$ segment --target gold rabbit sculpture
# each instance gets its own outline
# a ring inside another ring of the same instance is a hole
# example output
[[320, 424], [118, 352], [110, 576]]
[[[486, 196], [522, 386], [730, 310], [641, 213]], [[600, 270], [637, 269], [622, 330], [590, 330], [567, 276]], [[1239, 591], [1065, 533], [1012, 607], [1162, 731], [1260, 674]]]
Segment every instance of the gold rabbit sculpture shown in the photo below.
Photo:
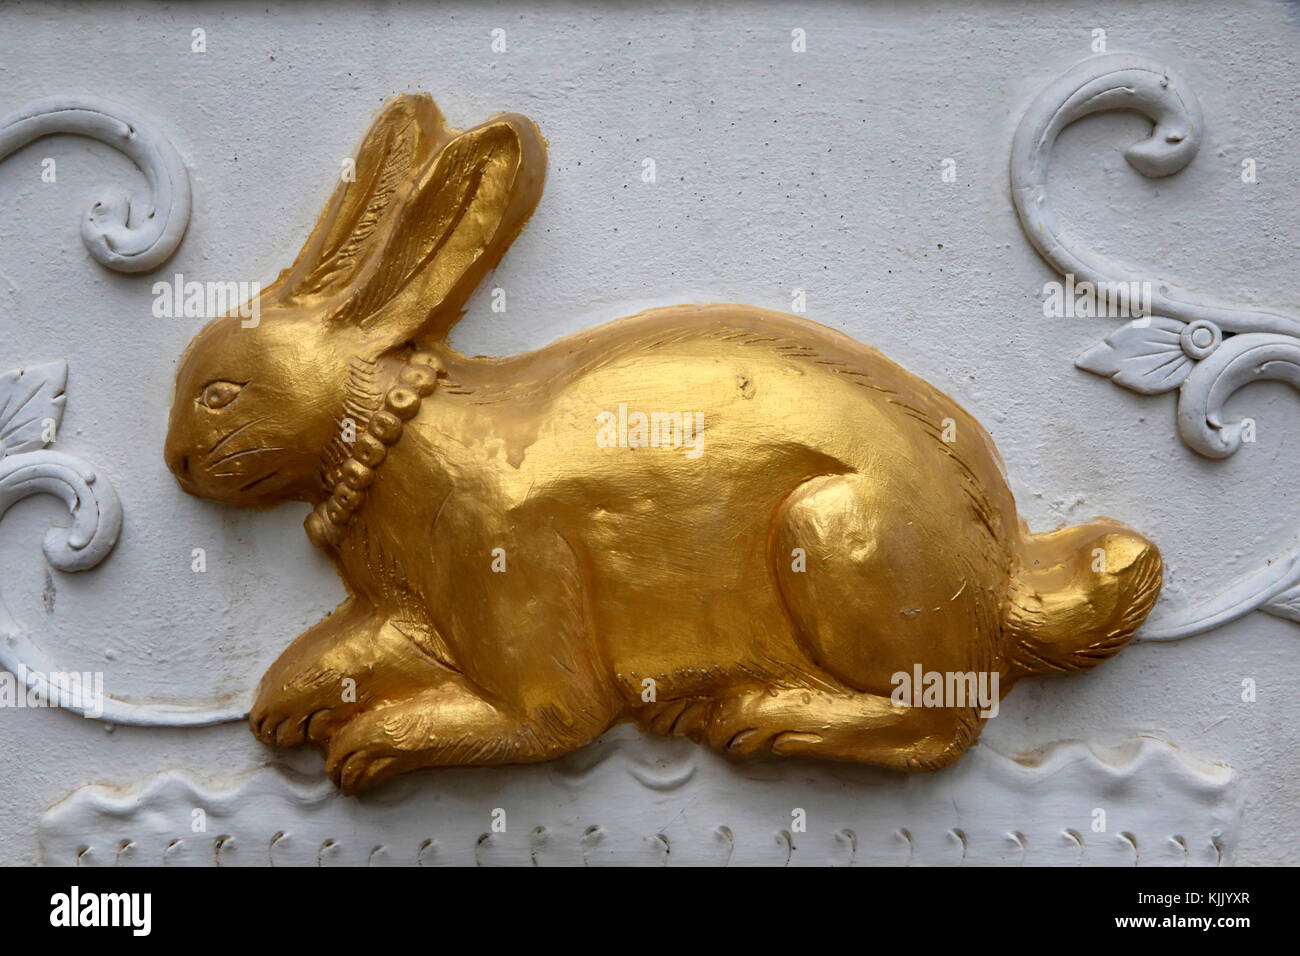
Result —
[[350, 595], [336, 611], [296, 639], [264, 676], [249, 721], [266, 744], [318, 743], [332, 778], [348, 793], [417, 767], [538, 762], [578, 749], [623, 720], [659, 734], [684, 735], [733, 755], [806, 755], [915, 771], [945, 767], [975, 742], [987, 713], [976, 700], [899, 696], [899, 674], [991, 675], [1001, 697], [1020, 677], [1088, 669], [1121, 649], [1146, 616], [1162, 586], [1158, 549], [1125, 525], [1106, 519], [1041, 535], [1021, 523], [990, 436], [950, 398], [849, 337], [803, 319], [737, 304], [687, 305], [644, 312], [512, 358], [465, 357], [446, 343], [469, 295], [522, 229], [542, 193], [546, 144], [532, 121], [510, 113], [463, 132], [448, 127], [432, 99], [423, 95], [390, 100], [360, 145], [353, 181], [341, 183], [294, 265], [259, 297], [257, 325], [232, 312], [198, 334], [180, 362], [165, 458], [185, 492], [246, 507], [308, 501], [307, 535], [330, 555]]

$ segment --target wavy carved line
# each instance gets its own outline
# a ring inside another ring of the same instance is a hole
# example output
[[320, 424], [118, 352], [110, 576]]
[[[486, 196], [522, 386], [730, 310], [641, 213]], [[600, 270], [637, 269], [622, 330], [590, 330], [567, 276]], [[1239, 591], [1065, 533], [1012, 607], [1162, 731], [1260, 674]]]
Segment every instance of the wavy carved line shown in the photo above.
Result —
[[[272, 766], [226, 782], [208, 782], [172, 770], [129, 787], [84, 786], [44, 814], [39, 829], [45, 862], [108, 865], [122, 862], [257, 865], [305, 863], [355, 865], [501, 864], [788, 865], [816, 864], [1011, 865], [1062, 863], [1081, 865], [1219, 865], [1232, 845], [1241, 807], [1232, 771], [1195, 760], [1161, 740], [1139, 738], [1108, 752], [1072, 740], [1015, 759], [980, 746], [954, 774], [932, 776], [903, 790], [887, 787], [836, 787], [834, 771], [813, 771], [818, 778], [802, 780], [827, 798], [809, 811], [807, 831], [793, 832], [789, 822], [789, 778], [786, 774], [746, 776], [744, 804], [736, 804], [734, 787], [720, 786], [721, 774], [737, 772], [718, 756], [669, 800], [631, 774], [629, 761], [599, 761], [582, 787], [555, 788], [560, 775], [552, 765], [518, 769], [508, 779], [470, 772], [457, 774], [455, 787], [434, 791], [417, 780], [387, 789], [374, 805], [339, 796], [324, 778], [305, 778]], [[484, 832], [493, 806], [509, 807], [506, 832]], [[1090, 807], [1106, 807], [1114, 831], [1093, 833]], [[203, 809], [210, 835], [189, 832], [195, 809]], [[130, 843], [130, 860], [117, 851]]]

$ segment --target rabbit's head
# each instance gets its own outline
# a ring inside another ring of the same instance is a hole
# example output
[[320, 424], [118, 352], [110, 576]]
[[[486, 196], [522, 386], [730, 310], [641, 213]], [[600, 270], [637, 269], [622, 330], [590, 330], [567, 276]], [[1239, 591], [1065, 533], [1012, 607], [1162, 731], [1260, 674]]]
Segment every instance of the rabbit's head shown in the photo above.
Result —
[[187, 493], [252, 506], [293, 498], [313, 501], [322, 494], [323, 449], [338, 441], [348, 414], [347, 398], [365, 394], [367, 377], [383, 357], [413, 344], [426, 347], [444, 339], [474, 289], [519, 232], [541, 195], [546, 147], [534, 123], [519, 115], [500, 115], [464, 133], [448, 127], [430, 96], [401, 96], [389, 102], [364, 139], [356, 157], [294, 265], [258, 297], [256, 312], [246, 307], [214, 321], [193, 340], [180, 362], [165, 449], [166, 462]]

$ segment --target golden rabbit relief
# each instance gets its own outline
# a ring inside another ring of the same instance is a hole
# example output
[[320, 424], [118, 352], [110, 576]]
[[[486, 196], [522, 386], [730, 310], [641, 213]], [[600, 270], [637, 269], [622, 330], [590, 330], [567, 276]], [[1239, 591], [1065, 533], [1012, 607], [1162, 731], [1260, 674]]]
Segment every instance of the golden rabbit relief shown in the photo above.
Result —
[[1161, 590], [1161, 560], [1154, 544], [1111, 519], [1032, 535], [1017, 514], [993, 441], [955, 401], [850, 337], [807, 320], [738, 304], [687, 305], [642, 312], [516, 357], [465, 357], [446, 342], [472, 291], [518, 234], [541, 196], [547, 150], [537, 127], [521, 115], [501, 115], [465, 132], [449, 128], [429, 96], [402, 96], [388, 103], [360, 145], [354, 181], [341, 183], [295, 263], [259, 296], [256, 325], [232, 312], [196, 336], [180, 363], [166, 447], [167, 463], [187, 493], [246, 507], [309, 501], [308, 537], [329, 554], [350, 595], [335, 612], [294, 640], [264, 676], [249, 721], [268, 745], [318, 744], [339, 787], [356, 792], [412, 768], [540, 762], [578, 749], [623, 720], [659, 734], [686, 736], [732, 755], [803, 755], [922, 771], [949, 765], [976, 741], [988, 711], [978, 700], [897, 700], [898, 673], [981, 675], [1003, 696], [1021, 677], [1085, 670], [1120, 650], [1141, 623]]

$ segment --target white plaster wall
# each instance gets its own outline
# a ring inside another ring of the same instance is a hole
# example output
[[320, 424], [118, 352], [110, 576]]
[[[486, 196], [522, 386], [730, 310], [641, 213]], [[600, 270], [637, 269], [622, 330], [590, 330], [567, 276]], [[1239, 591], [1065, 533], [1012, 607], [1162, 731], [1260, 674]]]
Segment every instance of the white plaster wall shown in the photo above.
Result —
[[[1241, 302], [1282, 305], [1292, 300], [1300, 202], [1300, 13], [1284, 4], [1059, 3], [821, 5], [363, 4], [12, 5], [0, 10], [0, 114], [52, 92], [93, 92], [147, 109], [187, 160], [195, 193], [190, 232], [162, 276], [268, 282], [292, 260], [375, 109], [395, 92], [428, 90], [457, 126], [509, 109], [533, 117], [551, 143], [546, 195], [493, 280], [509, 294], [504, 316], [480, 293], [452, 340], [467, 352], [516, 352], [651, 304], [718, 300], [789, 310], [792, 288], [807, 289], [809, 317], [852, 334], [956, 396], [995, 436], [1023, 514], [1037, 530], [1105, 513], [1149, 532], [1167, 556], [1169, 604], [1190, 600], [1291, 544], [1299, 524], [1300, 403], [1283, 386], [1253, 386], [1229, 406], [1258, 420], [1260, 441], [1224, 463], [1198, 459], [1173, 431], [1173, 396], [1144, 399], [1072, 367], [1073, 356], [1120, 323], [1042, 318], [1040, 287], [1055, 276], [1022, 236], [1008, 192], [1008, 155], [1016, 121], [1041, 86], [1090, 52], [1091, 29], [1106, 28], [1110, 47], [1164, 58], [1194, 85], [1207, 121], [1206, 143], [1189, 169], [1166, 181], [1141, 179], [1120, 154], [1149, 127], [1134, 115], [1086, 119], [1063, 135], [1052, 185], [1073, 232], [1114, 256]], [[184, 496], [162, 465], [161, 448], [176, 359], [201, 322], [151, 316], [151, 278], [111, 274], [90, 260], [77, 235], [78, 219], [96, 185], [139, 181], [128, 160], [98, 144], [59, 136], [0, 162], [0, 369], [65, 356], [71, 366], [60, 450], [83, 456], [114, 481], [127, 516], [117, 551], [91, 573], [53, 576], [53, 613], [46, 613], [41, 535], [64, 516], [53, 499], [27, 500], [0, 526], [0, 585], [12, 610], [67, 667], [105, 671], [109, 691], [135, 698], [203, 701], [251, 686], [286, 643], [342, 599], [342, 584], [300, 531], [305, 506], [242, 512]], [[1245, 804], [1236, 863], [1295, 861], [1300, 767], [1300, 628], [1259, 614], [1184, 643], [1134, 646], [1092, 674], [1019, 685], [983, 737], [1005, 752], [1074, 737], [1106, 743], [1150, 732], [1238, 773]], [[273, 761], [318, 773], [314, 753], [271, 753], [238, 724], [195, 730], [114, 729], [59, 712], [0, 710], [0, 862], [35, 862], [38, 816], [82, 783], [124, 784], [172, 767], [230, 776]], [[42, 157], [57, 157], [58, 184], [40, 182]], [[1259, 182], [1240, 183], [1241, 158], [1257, 159]], [[1258, 680], [1258, 703], [1240, 702], [1242, 677]], [[208, 573], [190, 572], [193, 547], [207, 549]], [[206, 29], [207, 53], [190, 53], [190, 30]], [[808, 52], [790, 52], [792, 28], [807, 30]], [[957, 183], [940, 182], [942, 158], [957, 160]], [[504, 27], [509, 51], [492, 53], [489, 32]], [[655, 159], [658, 182], [640, 182], [641, 159]]]

